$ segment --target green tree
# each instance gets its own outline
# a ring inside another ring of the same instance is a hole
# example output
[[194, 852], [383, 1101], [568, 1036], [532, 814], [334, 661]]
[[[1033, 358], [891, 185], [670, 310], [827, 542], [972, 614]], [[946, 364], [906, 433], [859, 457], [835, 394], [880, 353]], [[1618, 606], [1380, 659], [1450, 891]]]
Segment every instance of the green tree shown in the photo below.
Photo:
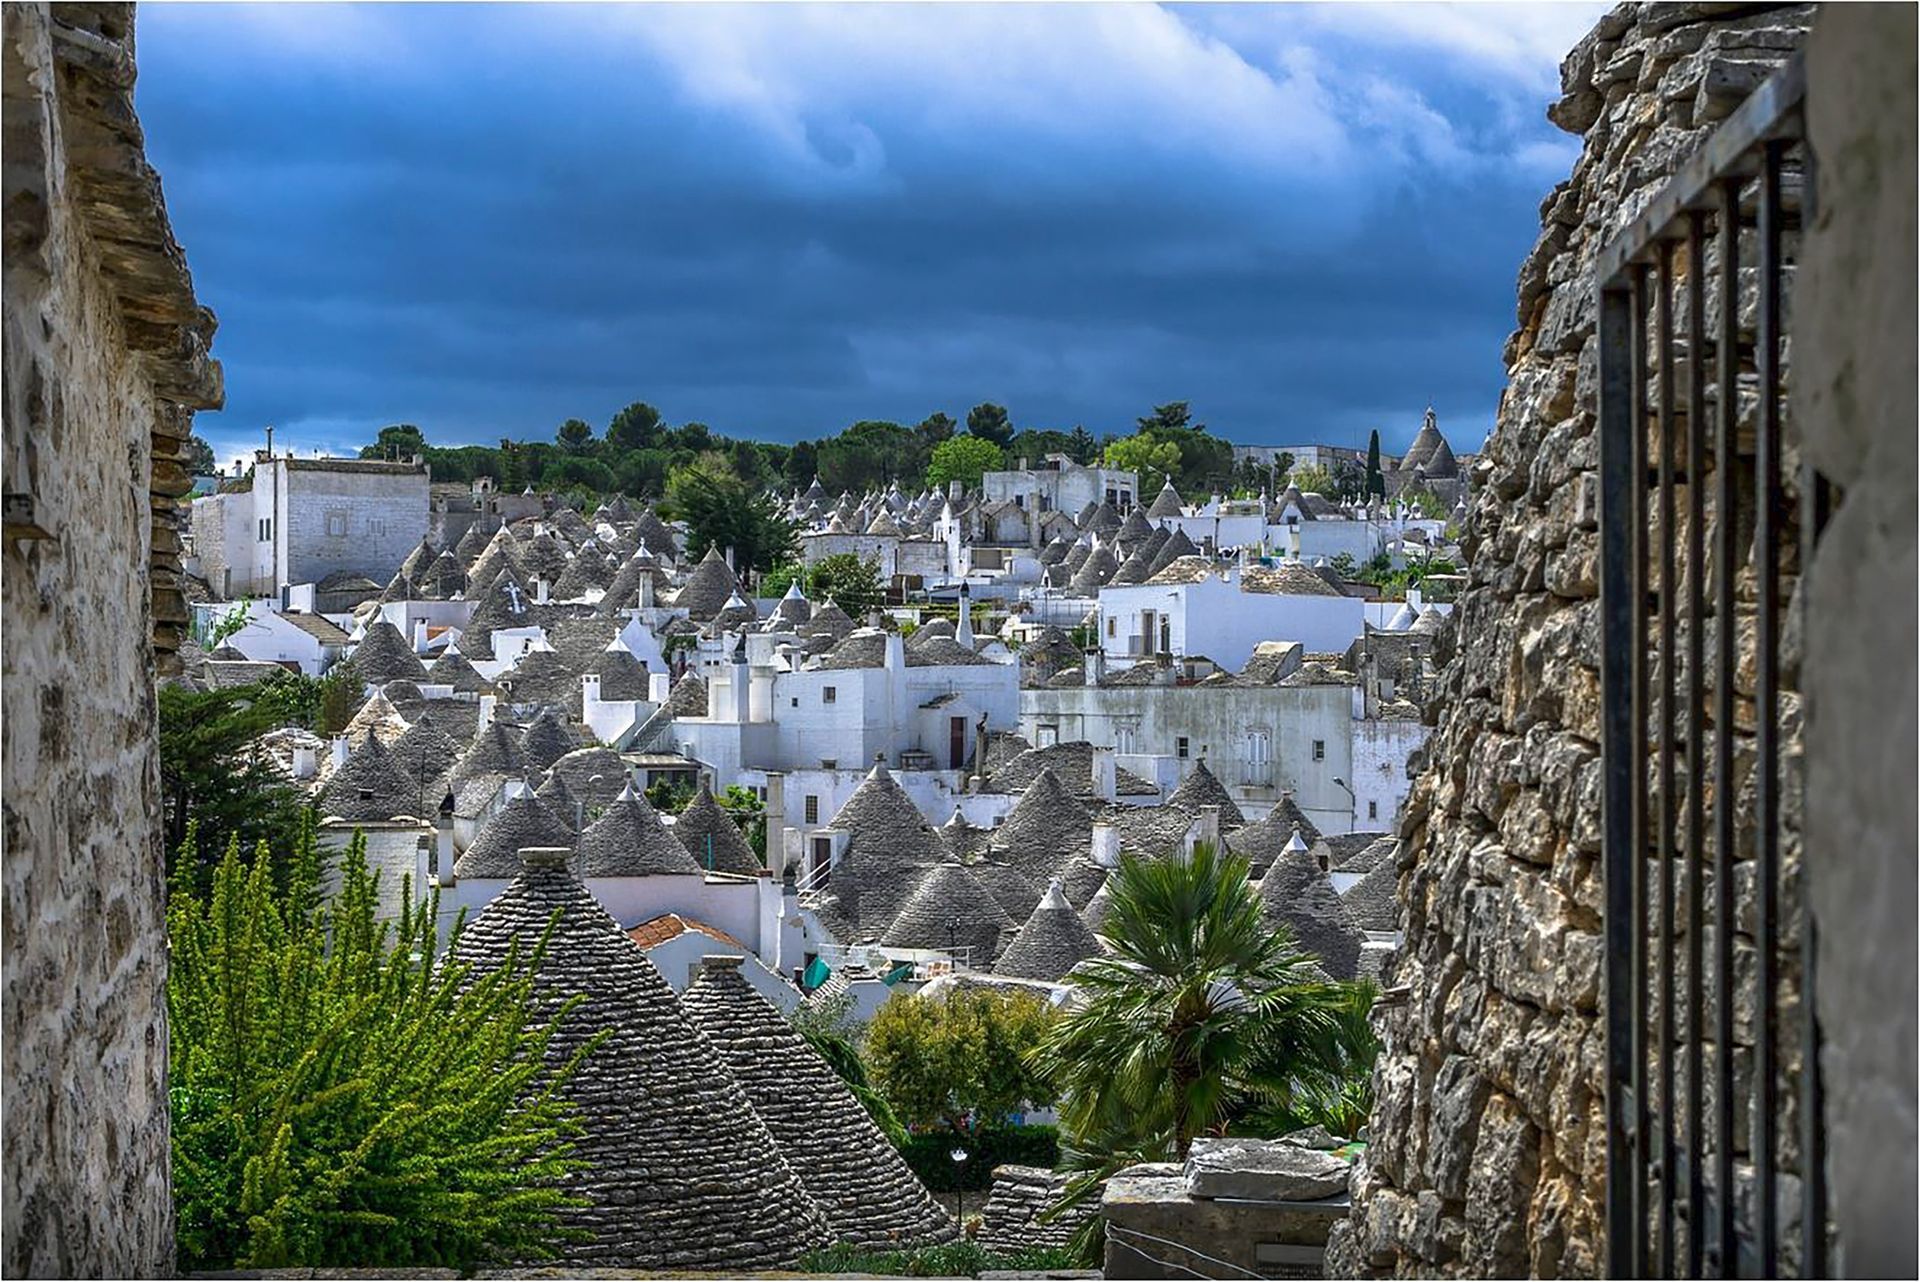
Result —
[[915, 432], [895, 422], [865, 420], [855, 423], [838, 436], [817, 443], [818, 476], [828, 490], [861, 492], [882, 487], [897, 479], [916, 485], [926, 470], [928, 454]]
[[816, 442], [804, 440], [795, 443], [788, 452], [784, 467], [785, 476], [790, 483], [797, 487], [806, 487], [815, 479], [818, 469], [817, 446]]
[[[407, 892], [398, 925], [377, 920], [378, 886], [357, 833], [341, 861], [339, 894], [322, 903], [322, 860], [310, 819], [281, 835], [287, 885], [276, 890], [266, 841], [246, 864], [231, 841], [204, 897], [185, 879], [176, 879], [168, 908], [168, 998], [174, 1199], [181, 1264], [185, 1269], [472, 1266], [550, 1256], [565, 1235], [558, 1213], [586, 1203], [563, 1188], [579, 1167], [568, 1137], [579, 1130], [573, 1109], [559, 1088], [596, 1041], [562, 1064], [547, 1059], [552, 1031], [572, 1003], [541, 1025], [531, 978], [538, 955], [482, 977], [439, 959], [436, 895], [419, 908]], [[177, 864], [184, 869], [200, 863], [191, 829]]]
[[1156, 406], [1152, 414], [1136, 420], [1137, 431], [1149, 433], [1160, 431], [1171, 432], [1206, 432], [1206, 424], [1192, 424], [1189, 402], [1179, 401]]
[[1068, 455], [1080, 464], [1092, 464], [1099, 455], [1099, 446], [1092, 434], [1082, 425], [1076, 424], [1069, 435]]
[[[201, 834], [198, 849], [218, 851], [235, 839], [249, 849], [259, 841], [280, 839], [297, 824], [306, 802], [300, 792], [259, 745], [260, 735], [288, 724], [290, 719], [272, 689], [254, 684], [200, 692], [169, 684], [157, 690], [162, 816], [167, 852], [183, 849], [191, 825]], [[193, 875], [200, 879], [207, 870], [195, 869]]]
[[563, 449], [576, 454], [585, 452], [592, 442], [594, 434], [590, 425], [578, 418], [569, 418], [560, 425], [556, 432], [556, 439]]
[[1007, 409], [1002, 405], [986, 402], [975, 406], [967, 415], [967, 433], [1005, 448], [1014, 435], [1014, 428]]
[[1201, 841], [1188, 856], [1160, 859], [1125, 857], [1108, 879], [1110, 903], [1101, 933], [1111, 952], [1084, 962], [1073, 973], [1082, 1000], [1052, 1028], [1034, 1058], [1058, 1090], [1062, 1128], [1083, 1160], [1101, 1156], [1184, 1158], [1197, 1135], [1221, 1132], [1238, 1117], [1275, 1115], [1300, 1106], [1307, 1091], [1327, 1091], [1370, 1071], [1376, 1046], [1355, 1034], [1354, 1010], [1364, 1013], [1372, 998], [1370, 986], [1316, 981], [1311, 956], [1297, 949], [1286, 931], [1269, 925], [1248, 880], [1248, 862]]
[[975, 435], [954, 436], [934, 447], [926, 476], [926, 485], [942, 490], [950, 481], [959, 480], [968, 488], [978, 488], [984, 472], [998, 470], [1004, 466], [1005, 456], [1000, 447]]
[[697, 561], [712, 547], [734, 548], [736, 569], [762, 571], [794, 556], [794, 529], [775, 500], [735, 474], [723, 456], [708, 453], [672, 473], [667, 484], [667, 503], [673, 514], [689, 524], [688, 553]]
[[766, 862], [766, 806], [752, 789], [731, 783], [717, 802], [732, 819], [746, 837], [750, 846], [761, 859], [763, 866]]
[[1384, 479], [1381, 468], [1379, 431], [1375, 428], [1370, 434], [1366, 467], [1366, 493], [1383, 499], [1386, 493]]
[[193, 434], [189, 439], [188, 447], [184, 465], [190, 474], [197, 476], [212, 475], [218, 470], [218, 463], [210, 443], [198, 434]]
[[885, 603], [885, 589], [880, 577], [880, 567], [877, 559], [864, 559], [853, 553], [840, 553], [823, 557], [807, 569], [806, 591], [810, 601], [831, 601], [856, 621], [864, 619], [869, 612], [882, 608]]
[[941, 443], [954, 437], [958, 425], [951, 416], [942, 411], [937, 411], [915, 425], [914, 431], [921, 440], [924, 447], [930, 451]]
[[1178, 476], [1181, 464], [1181, 453], [1178, 445], [1145, 435], [1136, 435], [1113, 441], [1107, 445], [1105, 452], [1106, 467], [1136, 472], [1139, 479], [1139, 493], [1146, 502], [1146, 496], [1157, 494], [1167, 478]]
[[617, 412], [609, 422], [605, 437], [608, 444], [622, 450], [648, 449], [658, 445], [663, 431], [663, 421], [659, 411], [648, 403], [636, 401]]
[[1042, 1043], [1055, 1019], [1046, 1001], [1027, 993], [960, 989], [939, 1003], [912, 997], [886, 1002], [867, 1024], [865, 1057], [872, 1079], [901, 1120], [914, 1127], [944, 1125], [956, 1133], [971, 1134], [976, 1128], [998, 1126], [1024, 1104], [1044, 1105], [1053, 1098], [1047, 1080], [1027, 1052]]
[[1332, 493], [1335, 482], [1333, 476], [1326, 468], [1314, 466], [1291, 469], [1291, 484], [1299, 488], [1302, 493], [1318, 493], [1324, 496]]
[[373, 444], [363, 447], [360, 452], [360, 458], [367, 459], [409, 458], [414, 455], [424, 453], [426, 446], [425, 438], [420, 428], [411, 424], [393, 424], [380, 429]]

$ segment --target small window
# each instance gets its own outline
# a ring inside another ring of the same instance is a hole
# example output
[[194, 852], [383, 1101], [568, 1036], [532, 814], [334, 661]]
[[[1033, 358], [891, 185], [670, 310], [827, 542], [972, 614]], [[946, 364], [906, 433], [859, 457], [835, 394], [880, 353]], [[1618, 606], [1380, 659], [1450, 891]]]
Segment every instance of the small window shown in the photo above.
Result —
[[1117, 621], [1114, 616], [1108, 616], [1106, 623], [1106, 634], [1108, 638], [1114, 638], [1116, 635], [1116, 627]]
[[821, 769], [830, 771], [837, 769], [837, 759], [821, 759]]
[[1325, 741], [1316, 739], [1312, 745], [1312, 756], [1314, 761], [1321, 761], [1325, 759]]
[[1176, 756], [1180, 759], [1187, 759], [1189, 756], [1189, 741], [1188, 737], [1182, 736], [1177, 739], [1176, 746]]
[[818, 824], [819, 799], [817, 795], [806, 795], [804, 803], [804, 822], [809, 825]]
[[1378, 817], [1378, 812], [1377, 801], [1371, 800], [1368, 803], [1368, 818], [1375, 821]]
[[1131, 725], [1121, 725], [1116, 728], [1116, 751], [1121, 754], [1131, 754], [1135, 752], [1135, 727]]
[[258, 521], [258, 542], [270, 542], [273, 536], [273, 518], [263, 518]]
[[837, 688], [832, 686], [825, 686], [822, 692], [822, 700], [824, 704], [834, 704], [837, 700]]
[[797, 696], [793, 696], [790, 701], [792, 707], [797, 708], [798, 706], [798, 700]]
[[367, 523], [367, 532], [371, 535], [384, 536], [387, 532], [385, 519], [370, 518]]
[[344, 510], [334, 510], [326, 513], [325, 520], [325, 533], [327, 537], [336, 538], [345, 538], [348, 533], [348, 513]]

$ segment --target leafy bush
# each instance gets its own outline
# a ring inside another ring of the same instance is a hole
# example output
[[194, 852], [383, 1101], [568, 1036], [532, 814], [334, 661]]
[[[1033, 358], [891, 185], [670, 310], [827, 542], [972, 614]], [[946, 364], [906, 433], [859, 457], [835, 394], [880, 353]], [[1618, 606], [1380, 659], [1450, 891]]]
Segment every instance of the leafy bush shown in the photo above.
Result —
[[[579, 1164], [566, 1137], [578, 1131], [571, 1104], [558, 1091], [579, 1057], [555, 1068], [544, 1059], [553, 1026], [532, 1023], [531, 959], [475, 979], [464, 965], [439, 965], [435, 901], [391, 924], [376, 919], [377, 885], [357, 833], [341, 863], [338, 895], [321, 903], [321, 857], [310, 818], [295, 831], [285, 889], [275, 889], [265, 842], [247, 864], [231, 842], [205, 899], [177, 878], [168, 908], [173, 1184], [181, 1266], [189, 1270], [315, 1266], [470, 1268], [480, 1261], [544, 1258], [566, 1234], [557, 1214], [583, 1204], [560, 1187]], [[179, 867], [196, 865], [191, 831]]]
[[870, 1251], [845, 1243], [804, 1255], [799, 1266], [802, 1273], [910, 1277], [974, 1277], [986, 1271], [1014, 1271], [1034, 1273], [1074, 1266], [1069, 1252], [1053, 1249], [1029, 1248], [1006, 1254], [996, 1254], [968, 1240], [914, 1250]]
[[[1056, 1127], [1042, 1125], [984, 1127], [962, 1140], [945, 1130], [921, 1132], [907, 1136], [901, 1147], [903, 1158], [928, 1188], [936, 1192], [979, 1191], [990, 1187], [993, 1168], [1010, 1164], [1054, 1169], [1059, 1160], [1059, 1135]], [[969, 1153], [965, 1163], [955, 1163], [950, 1156], [957, 1143]]]
[[203, 865], [186, 838], [191, 827], [212, 859], [233, 840], [246, 849], [291, 831], [305, 808], [304, 796], [257, 744], [260, 736], [285, 724], [285, 708], [275, 692], [282, 678], [267, 682], [201, 692], [167, 684], [158, 690], [161, 798], [167, 851], [175, 852], [175, 869], [182, 858], [190, 860], [196, 886], [204, 887], [211, 868]]
[[1052, 1094], [1027, 1053], [1040, 1042], [1056, 1018], [1045, 1001], [1029, 993], [963, 989], [938, 1002], [912, 997], [887, 1002], [874, 1014], [866, 1029], [865, 1058], [876, 1085], [904, 1122], [913, 1127], [944, 1126], [950, 1132], [964, 1133], [999, 1124], [1025, 1103], [1047, 1103]]

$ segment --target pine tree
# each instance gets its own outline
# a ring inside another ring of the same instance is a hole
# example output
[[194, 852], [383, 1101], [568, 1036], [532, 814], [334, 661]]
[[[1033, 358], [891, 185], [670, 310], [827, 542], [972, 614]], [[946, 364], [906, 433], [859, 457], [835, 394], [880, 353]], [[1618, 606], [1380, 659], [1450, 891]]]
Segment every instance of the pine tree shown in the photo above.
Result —
[[[363, 837], [357, 833], [340, 862], [337, 893], [323, 898], [323, 860], [310, 816], [295, 832], [282, 889], [276, 889], [265, 841], [243, 862], [238, 841], [230, 843], [204, 899], [186, 875], [175, 878], [168, 908], [173, 1180], [181, 1267], [190, 1270], [303, 1266], [450, 1267], [547, 1257], [568, 1234], [559, 1213], [584, 1204], [561, 1187], [580, 1165], [567, 1138], [579, 1128], [561, 1086], [593, 1043], [562, 1064], [545, 1056], [554, 1025], [533, 1023], [532, 961], [473, 979], [465, 967], [438, 964], [437, 900], [416, 906], [407, 887], [398, 924], [378, 920], [378, 876], [368, 870]], [[197, 865], [191, 830], [178, 869]]]
[[1375, 429], [1371, 432], [1368, 450], [1366, 477], [1366, 493], [1370, 496], [1385, 498], [1385, 486], [1381, 466], [1379, 431]]

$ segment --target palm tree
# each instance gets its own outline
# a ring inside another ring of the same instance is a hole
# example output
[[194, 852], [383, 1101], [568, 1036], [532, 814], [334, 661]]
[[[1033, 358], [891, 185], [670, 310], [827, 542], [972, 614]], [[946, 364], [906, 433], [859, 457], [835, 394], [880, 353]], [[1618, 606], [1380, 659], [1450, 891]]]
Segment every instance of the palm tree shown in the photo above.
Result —
[[1371, 985], [1328, 982], [1314, 974], [1313, 959], [1265, 919], [1248, 880], [1248, 862], [1202, 841], [1188, 855], [1165, 859], [1124, 858], [1109, 880], [1111, 901], [1101, 933], [1112, 954], [1082, 962], [1071, 974], [1078, 1000], [1035, 1050], [1039, 1065], [1057, 1090], [1062, 1128], [1076, 1164], [1089, 1173], [1129, 1161], [1186, 1156], [1194, 1138], [1246, 1120], [1259, 1132], [1315, 1112], [1315, 1101], [1340, 1098], [1347, 1084], [1369, 1073], [1376, 1046], [1363, 1018], [1372, 998]]

